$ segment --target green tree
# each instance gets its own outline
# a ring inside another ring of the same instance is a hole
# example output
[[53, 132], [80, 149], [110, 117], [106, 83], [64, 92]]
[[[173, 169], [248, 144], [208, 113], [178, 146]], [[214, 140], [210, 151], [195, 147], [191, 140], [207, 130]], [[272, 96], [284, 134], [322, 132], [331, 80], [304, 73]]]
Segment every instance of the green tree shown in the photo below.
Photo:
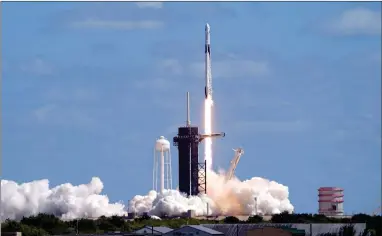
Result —
[[20, 223], [25, 225], [32, 226], [39, 228], [41, 228], [51, 234], [61, 234], [65, 232], [68, 227], [67, 224], [55, 216], [51, 214], [44, 214], [40, 213], [39, 215], [27, 217], [23, 217]]
[[352, 222], [363, 223], [369, 222], [371, 220], [372, 216], [364, 214], [356, 214], [352, 216], [351, 219]]
[[178, 218], [180, 219], [168, 220], [165, 222], [163, 223], [166, 224], [162, 226], [165, 226], [175, 229], [179, 228], [184, 225], [187, 225], [187, 220], [189, 219]]
[[109, 232], [116, 231], [117, 229], [117, 227], [110, 222], [107, 217], [103, 216], [101, 216], [97, 221], [98, 228], [102, 231], [105, 232]]
[[236, 217], [232, 216], [228, 216], [224, 219], [224, 223], [227, 224], [235, 224], [240, 223], [240, 220]]
[[252, 216], [251, 216], [248, 218], [246, 222], [249, 223], [259, 223], [263, 222], [263, 217], [258, 215], [254, 215]]
[[21, 232], [23, 236], [44, 236], [48, 235], [48, 232], [44, 231], [43, 229], [32, 226], [25, 225], [15, 221], [11, 221], [7, 220], [1, 227], [3, 232]]
[[78, 232], [81, 233], [96, 233], [98, 228], [97, 227], [97, 222], [91, 219], [82, 219], [78, 220], [78, 226], [77, 225], [77, 221], [75, 221], [76, 226], [75, 229], [78, 227]]
[[124, 232], [131, 232], [132, 230], [132, 228], [130, 222], [125, 221], [122, 227], [121, 231]]
[[121, 226], [123, 226], [125, 221], [123, 217], [119, 216], [115, 216], [117, 215], [110, 217], [109, 220], [110, 223], [115, 226], [119, 229], [123, 227]]
[[294, 219], [292, 218], [296, 218], [295, 217], [287, 212], [281, 212], [283, 213], [273, 215], [271, 219], [271, 222], [274, 223], [293, 223]]
[[142, 215], [141, 217], [134, 219], [137, 221], [142, 221], [149, 220], [152, 218], [148, 215]]
[[20, 231], [21, 227], [21, 224], [19, 222], [11, 220], [6, 220], [1, 226], [2, 231], [5, 232], [15, 232]]
[[315, 214], [314, 216], [313, 214], [312, 223], [316, 222], [323, 223], [330, 223], [329, 219], [324, 215], [320, 214]]

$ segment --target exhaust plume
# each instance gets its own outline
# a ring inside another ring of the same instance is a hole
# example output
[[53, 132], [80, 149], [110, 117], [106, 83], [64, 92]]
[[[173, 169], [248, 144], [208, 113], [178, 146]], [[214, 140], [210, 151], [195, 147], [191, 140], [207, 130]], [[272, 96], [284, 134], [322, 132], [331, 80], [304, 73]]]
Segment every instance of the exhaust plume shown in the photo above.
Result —
[[194, 210], [196, 215], [200, 216], [209, 214], [210, 215], [233, 215], [272, 214], [277, 214], [284, 211], [293, 212], [294, 208], [288, 198], [289, 196], [288, 187], [273, 181], [257, 177], [244, 181], [240, 181], [237, 177], [226, 182], [225, 175], [216, 173], [208, 169], [208, 174], [209, 182], [215, 184], [207, 185], [207, 195], [194, 196], [186, 197], [176, 190], [168, 190], [161, 194], [151, 190], [147, 196], [135, 196], [129, 203], [129, 211], [141, 214], [146, 212], [150, 215], [160, 216], [163, 214], [171, 216], [177, 216], [190, 210]]
[[[208, 174], [209, 182], [214, 183], [207, 186], [207, 195], [194, 196], [186, 197], [176, 190], [165, 190], [163, 194], [151, 191], [145, 196], [136, 195], [129, 203], [129, 211], [141, 214], [146, 212], [153, 216], [160, 216], [164, 214], [170, 216], [179, 216], [189, 210], [194, 210], [196, 215], [220, 215], [276, 214], [285, 211], [292, 212], [294, 208], [288, 198], [289, 194], [288, 187], [272, 181], [258, 177], [243, 181], [234, 178], [226, 182], [224, 174], [218, 174], [209, 169]], [[90, 183], [74, 186], [69, 183], [50, 188], [48, 179], [34, 181], [27, 183], [19, 184], [13, 181], [1, 180], [1, 220], [12, 219], [20, 220], [23, 216], [27, 217], [41, 213], [53, 214], [65, 220], [80, 218], [97, 218], [101, 216], [126, 215], [127, 211], [122, 203], [110, 203], [107, 195], [101, 195], [103, 184], [98, 177], [93, 177]], [[257, 206], [254, 202], [257, 197]]]
[[63, 184], [50, 189], [48, 180], [46, 179], [33, 181], [28, 183], [19, 184], [13, 181], [5, 180], [1, 180], [1, 220], [11, 219], [19, 220], [24, 216], [26, 217], [40, 213], [53, 214], [65, 220], [80, 218], [97, 218], [103, 215], [107, 216], [118, 215], [122, 215], [126, 214], [123, 203], [110, 203], [107, 195], [100, 195], [104, 186], [101, 180], [97, 177], [93, 177], [90, 183], [74, 186], [69, 183]]
[[[211, 98], [207, 98], [206, 100], [205, 98], [205, 110], [204, 115], [205, 113], [204, 120], [204, 133], [208, 135], [212, 134], [212, 108], [213, 102]], [[205, 147], [204, 154], [204, 158], [206, 162], [206, 169], [208, 170], [212, 170], [212, 138], [208, 137], [204, 139], [204, 149]]]

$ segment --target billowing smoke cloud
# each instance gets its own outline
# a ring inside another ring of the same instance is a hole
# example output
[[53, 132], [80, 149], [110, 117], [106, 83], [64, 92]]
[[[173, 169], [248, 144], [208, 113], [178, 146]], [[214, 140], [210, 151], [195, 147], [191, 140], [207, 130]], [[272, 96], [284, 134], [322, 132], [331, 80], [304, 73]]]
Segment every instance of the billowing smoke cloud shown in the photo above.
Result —
[[103, 188], [103, 184], [98, 177], [93, 177], [90, 183], [77, 186], [68, 183], [57, 186], [51, 189], [49, 187], [49, 181], [44, 179], [18, 185], [15, 181], [1, 180], [1, 219], [20, 219], [24, 216], [28, 216], [35, 215], [39, 213], [47, 213], [56, 215], [63, 219], [88, 218], [99, 217], [103, 215], [107, 216], [116, 215], [122, 215], [126, 214], [124, 205], [120, 203], [110, 203], [108, 197], [100, 194]]
[[262, 214], [276, 214], [285, 211], [292, 212], [294, 208], [288, 198], [289, 194], [288, 187], [262, 178], [256, 177], [249, 180], [243, 181], [236, 179], [232, 179], [227, 182], [224, 174], [218, 174], [209, 170], [208, 175], [209, 182], [214, 184], [207, 185], [207, 191], [208, 195], [203, 195], [198, 197], [194, 196], [188, 198], [181, 194], [175, 190], [169, 190], [161, 194], [151, 190], [147, 196], [135, 196], [129, 203], [129, 212], [143, 213], [146, 212], [150, 215], [159, 215], [163, 214], [170, 215], [179, 215], [190, 210], [194, 210], [196, 215], [206, 215], [207, 213], [211, 215], [239, 215]]
[[[169, 190], [161, 194], [151, 190], [147, 196], [135, 196], [129, 203], [129, 211], [139, 213], [147, 212], [151, 215], [160, 216], [164, 214], [171, 216], [177, 216], [190, 210], [194, 210], [197, 215], [206, 215], [208, 205], [208, 214], [213, 215], [236, 215], [263, 214], [274, 214], [286, 211], [293, 212], [293, 207], [288, 199], [288, 188], [278, 183], [257, 177], [244, 181], [233, 179], [226, 183], [224, 175], [209, 171], [208, 177], [210, 184], [207, 191], [208, 195], [194, 196], [187, 198], [176, 190]], [[101, 216], [126, 215], [128, 211], [122, 203], [110, 203], [107, 196], [101, 194], [104, 185], [98, 177], [93, 177], [90, 183], [76, 186], [68, 183], [60, 185], [50, 189], [48, 180], [39, 180], [27, 183], [19, 184], [15, 182], [6, 180], [1, 180], [1, 219], [20, 219], [24, 216], [29, 216], [44, 213], [55, 214], [63, 219], [88, 218], [96, 218]], [[257, 198], [257, 207], [255, 203]]]

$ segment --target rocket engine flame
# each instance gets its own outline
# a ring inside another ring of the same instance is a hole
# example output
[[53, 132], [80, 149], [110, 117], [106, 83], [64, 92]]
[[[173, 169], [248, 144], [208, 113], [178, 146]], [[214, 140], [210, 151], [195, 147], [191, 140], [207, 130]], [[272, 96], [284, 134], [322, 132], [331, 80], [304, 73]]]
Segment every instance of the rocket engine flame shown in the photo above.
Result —
[[[212, 100], [209, 96], [205, 101], [205, 108], [204, 115], [205, 113], [204, 120], [204, 133], [208, 135], [212, 134], [212, 108], [213, 102]], [[211, 170], [212, 168], [212, 139], [211, 137], [207, 137], [204, 141], [204, 149], [205, 147], [204, 154], [204, 158], [206, 162], [206, 166], [207, 170]]]

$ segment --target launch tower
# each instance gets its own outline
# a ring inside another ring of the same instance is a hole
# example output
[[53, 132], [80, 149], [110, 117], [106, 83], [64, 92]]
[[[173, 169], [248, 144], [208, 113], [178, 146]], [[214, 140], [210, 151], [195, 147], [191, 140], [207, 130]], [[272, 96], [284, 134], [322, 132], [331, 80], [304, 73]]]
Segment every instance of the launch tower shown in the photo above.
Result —
[[187, 194], [187, 196], [192, 195], [197, 195], [200, 193], [206, 193], [207, 187], [207, 178], [206, 161], [199, 163], [198, 152], [199, 144], [204, 138], [209, 137], [224, 137], [226, 133], [199, 134], [197, 126], [191, 126], [190, 118], [189, 99], [189, 94], [187, 91], [187, 122], [185, 127], [178, 127], [178, 135], [173, 138], [174, 146], [178, 146], [179, 164], [179, 191], [183, 193]]
[[[189, 108], [189, 93], [187, 93], [187, 123], [185, 127], [178, 127], [178, 134], [173, 140], [174, 142], [174, 146], [178, 146], [179, 160], [179, 191], [187, 194], [188, 195], [199, 195], [199, 169], [198, 156], [199, 134], [197, 126], [191, 126]], [[204, 167], [204, 173], [205, 171], [205, 165]]]

